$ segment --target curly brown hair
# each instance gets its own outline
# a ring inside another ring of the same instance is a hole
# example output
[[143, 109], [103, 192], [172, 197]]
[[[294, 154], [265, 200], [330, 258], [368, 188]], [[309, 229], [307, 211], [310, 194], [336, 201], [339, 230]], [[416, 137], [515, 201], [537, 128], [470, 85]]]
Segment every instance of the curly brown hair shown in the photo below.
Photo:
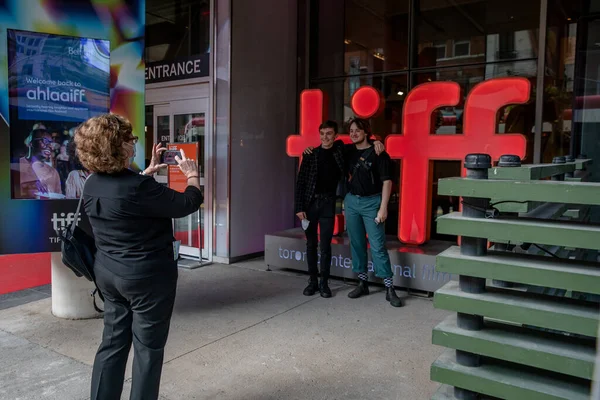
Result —
[[96, 173], [115, 173], [126, 169], [128, 165], [129, 154], [124, 147], [123, 144], [133, 139], [131, 123], [125, 118], [116, 114], [104, 114], [89, 119], [78, 127], [75, 133], [76, 152], [80, 162], [87, 170]]

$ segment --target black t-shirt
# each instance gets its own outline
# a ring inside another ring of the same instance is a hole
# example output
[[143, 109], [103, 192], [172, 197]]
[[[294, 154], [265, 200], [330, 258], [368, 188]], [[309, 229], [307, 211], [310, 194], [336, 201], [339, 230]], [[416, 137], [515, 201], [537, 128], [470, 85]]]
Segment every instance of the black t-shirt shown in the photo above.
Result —
[[[389, 156], [385, 151], [378, 156], [373, 149], [370, 154], [364, 162], [369, 167], [369, 171], [362, 166], [354, 171], [354, 176], [351, 176], [349, 184], [349, 192], [354, 195], [363, 196], [367, 196], [376, 195], [382, 193], [383, 182], [387, 180], [391, 180], [391, 160]], [[351, 175], [359, 159], [368, 149], [359, 150], [352, 146], [346, 154], [347, 169]]]
[[333, 148], [325, 149], [321, 147], [318, 152], [317, 182], [315, 192], [317, 194], [324, 194], [335, 195], [338, 184], [341, 178], [341, 171], [335, 160]]

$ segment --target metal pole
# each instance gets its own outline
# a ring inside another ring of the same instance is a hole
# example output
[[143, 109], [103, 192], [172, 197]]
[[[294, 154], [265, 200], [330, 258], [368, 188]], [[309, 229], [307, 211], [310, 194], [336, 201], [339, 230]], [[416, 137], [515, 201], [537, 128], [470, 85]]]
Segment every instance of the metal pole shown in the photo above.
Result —
[[[499, 160], [498, 167], [506, 168], [515, 167], [519, 167], [522, 165], [520, 157], [517, 155], [502, 155]], [[497, 286], [507, 288], [514, 287], [514, 283], [506, 281], [498, 280], [492, 280], [493, 284]], [[499, 243], [495, 244], [494, 248], [498, 250], [508, 251], [509, 248], [507, 244]], [[505, 215], [518, 216], [518, 213], [507, 213]]]
[[[486, 154], [470, 154], [466, 156], [464, 165], [467, 170], [466, 177], [470, 179], [488, 179], [488, 169], [491, 168], [491, 157]], [[490, 199], [463, 197], [463, 209], [462, 213], [464, 217], [477, 218], [485, 218], [489, 205]], [[472, 256], [485, 256], [487, 252], [487, 239], [483, 238], [469, 237], [461, 237], [461, 254]], [[459, 276], [459, 286], [462, 291], [470, 293], [481, 293], [485, 291], [485, 279], [481, 278], [462, 275]], [[458, 313], [457, 318], [457, 323], [460, 328], [468, 330], [479, 330], [483, 329], [483, 316], [462, 313]], [[456, 356], [457, 362], [461, 365], [472, 367], [477, 367], [481, 365], [481, 358], [479, 355], [459, 350], [456, 350]], [[455, 387], [454, 394], [456, 398], [464, 400], [474, 400], [478, 398], [478, 393], [461, 388]]]
[[534, 148], [533, 163], [540, 163], [542, 158], [541, 150], [542, 138], [544, 89], [546, 44], [547, 26], [547, 16], [548, 0], [540, 0], [540, 18], [539, 31], [538, 50], [537, 73], [536, 101], [535, 108], [536, 112], [535, 117], [534, 140]]
[[[571, 155], [567, 155], [565, 158], [565, 160], [567, 163], [571, 163], [575, 161], [575, 158]], [[564, 178], [570, 178], [574, 177], [574, 172], [566, 172], [564, 176], [566, 177]]]
[[[552, 164], [565, 164], [567, 159], [563, 156], [559, 156], [553, 158]], [[565, 173], [560, 173], [551, 176], [551, 180], [554, 181], [564, 181], [565, 175]]]

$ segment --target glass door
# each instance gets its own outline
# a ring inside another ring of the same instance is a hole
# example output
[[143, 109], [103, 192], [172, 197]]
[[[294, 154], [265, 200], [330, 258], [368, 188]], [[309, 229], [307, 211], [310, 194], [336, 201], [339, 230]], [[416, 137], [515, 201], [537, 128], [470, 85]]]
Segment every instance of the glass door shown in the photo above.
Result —
[[[210, 198], [207, 194], [206, 188], [208, 184], [206, 171], [207, 167], [207, 132], [209, 125], [207, 120], [208, 110], [208, 99], [203, 98], [181, 101], [173, 101], [166, 105], [155, 106], [154, 111], [155, 141], [165, 144], [172, 143], [198, 143], [198, 154], [186, 154], [187, 157], [197, 159], [199, 167], [201, 190], [205, 198], [205, 202]], [[203, 203], [199, 210], [189, 216], [173, 220], [175, 238], [181, 242], [180, 254], [185, 257], [210, 261], [210, 229], [205, 228], [212, 226], [208, 223], [207, 212], [208, 208]], [[159, 182], [169, 183], [166, 170], [156, 177]]]
[[[206, 197], [205, 163], [206, 123], [206, 100], [200, 102], [192, 101], [172, 108], [172, 114], [174, 129], [176, 143], [198, 143], [199, 153], [197, 157], [200, 175], [200, 184], [203, 195]], [[208, 234], [205, 228], [205, 210], [204, 203], [198, 211], [187, 217], [173, 221], [176, 238], [181, 241], [181, 252], [183, 255], [198, 256], [199, 249], [203, 259], [208, 259], [206, 243], [206, 237]], [[192, 103], [192, 108], [189, 103]]]

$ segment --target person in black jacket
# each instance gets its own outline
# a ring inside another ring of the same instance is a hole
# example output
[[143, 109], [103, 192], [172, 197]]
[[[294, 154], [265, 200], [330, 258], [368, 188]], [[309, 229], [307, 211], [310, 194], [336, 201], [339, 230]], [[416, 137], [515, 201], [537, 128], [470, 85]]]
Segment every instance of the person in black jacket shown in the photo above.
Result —
[[198, 210], [203, 200], [200, 189], [198, 165], [196, 161], [186, 158], [184, 153], [176, 159], [181, 170], [189, 180], [185, 193], [179, 193], [156, 182], [151, 175], [164, 166], [158, 162], [164, 147], [154, 145], [150, 166], [140, 175], [128, 169], [134, 156], [137, 139], [132, 133], [132, 125], [124, 118], [111, 113], [89, 119], [78, 128], [75, 137], [77, 155], [83, 166], [92, 173], [84, 186], [83, 203], [91, 224], [97, 248], [94, 270], [97, 284], [104, 297], [104, 333], [92, 367], [91, 400], [112, 400], [121, 398], [127, 359], [132, 343], [134, 350], [132, 385], [130, 399], [135, 400], [150, 400], [158, 398], [164, 351], [174, 304], [178, 274], [171, 219], [184, 217]]
[[[309, 283], [302, 293], [306, 296], [313, 296], [318, 290], [323, 298], [331, 298], [332, 294], [328, 284], [331, 262], [331, 243], [333, 235], [336, 200], [336, 191], [339, 183], [343, 183], [347, 173], [345, 158], [345, 153], [354, 148], [354, 144], [344, 145], [341, 140], [336, 140], [339, 126], [333, 121], [324, 121], [319, 128], [321, 145], [316, 148], [309, 147], [304, 153], [296, 182], [295, 203], [295, 211], [298, 218], [302, 221], [304, 226], [308, 225], [305, 230], [307, 242], [307, 260], [309, 276]], [[377, 152], [384, 151], [384, 146], [380, 141], [374, 141]], [[321, 268], [321, 283], [318, 282], [318, 263]], [[317, 251], [320, 241], [320, 260]]]
[[[331, 260], [331, 245], [334, 229], [334, 224], [336, 193], [337, 186], [344, 174], [344, 163], [342, 150], [339, 146], [334, 149], [334, 144], [337, 134], [337, 123], [330, 121], [325, 121], [319, 128], [321, 144], [312, 153], [303, 157], [300, 167], [296, 184], [296, 195], [295, 208], [296, 214], [306, 227], [305, 232], [307, 240], [307, 257], [308, 271], [310, 276], [308, 285], [302, 293], [306, 296], [311, 296], [320, 291], [321, 297], [330, 298], [332, 294], [328, 284]], [[318, 228], [320, 224], [321, 276], [321, 282], [318, 284]]]

